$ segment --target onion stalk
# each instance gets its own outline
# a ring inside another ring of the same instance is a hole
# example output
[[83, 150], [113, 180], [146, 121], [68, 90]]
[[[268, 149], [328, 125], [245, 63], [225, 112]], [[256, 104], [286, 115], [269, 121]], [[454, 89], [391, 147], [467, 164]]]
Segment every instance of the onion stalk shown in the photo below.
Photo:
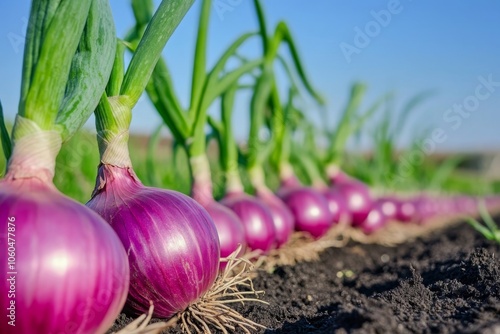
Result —
[[232, 115], [234, 104], [234, 99], [237, 89], [237, 85], [233, 85], [228, 91], [223, 94], [221, 104], [222, 123], [215, 127], [217, 131], [218, 135], [222, 169], [225, 177], [225, 182], [226, 195], [220, 202], [236, 213], [243, 223], [247, 245], [253, 250], [260, 250], [266, 253], [277, 246], [276, 233], [272, 214], [268, 207], [260, 200], [245, 193], [240, 177], [239, 171], [237, 145], [235, 141], [232, 129]]
[[[240, 46], [255, 34], [247, 33], [236, 39], [222, 55], [210, 71], [206, 70], [206, 53], [207, 35], [211, 1], [203, 1], [199, 21], [197, 38], [193, 69], [192, 85], [189, 108], [185, 109], [181, 106], [174, 89], [167, 65], [164, 59], [160, 59], [155, 69], [150, 83], [147, 88], [148, 95], [165, 123], [169, 127], [177, 142], [183, 146], [188, 154], [190, 171], [192, 177], [191, 196], [203, 206], [211, 215], [217, 228], [221, 245], [221, 256], [226, 257], [233, 253], [239, 244], [245, 244], [243, 225], [239, 218], [232, 212], [214, 200], [212, 190], [212, 184], [210, 167], [206, 149], [205, 127], [207, 120], [207, 110], [214, 100], [243, 75], [258, 66], [260, 60], [249, 62], [239, 68], [222, 75], [226, 63], [236, 52]], [[136, 31], [140, 30], [140, 18], [136, 14]], [[221, 262], [221, 269], [225, 266]]]

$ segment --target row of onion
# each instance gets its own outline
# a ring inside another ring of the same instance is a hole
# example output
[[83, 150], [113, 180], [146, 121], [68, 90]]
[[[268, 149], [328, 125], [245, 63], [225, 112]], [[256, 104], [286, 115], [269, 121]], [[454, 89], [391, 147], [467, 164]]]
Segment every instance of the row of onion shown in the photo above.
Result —
[[[450, 218], [477, 214], [476, 199], [464, 196], [440, 197], [422, 194], [404, 197], [394, 195], [375, 197], [367, 185], [345, 173], [341, 168], [347, 139], [352, 132], [352, 115], [359, 107], [365, 86], [359, 83], [353, 86], [350, 99], [325, 155], [320, 158], [298, 146], [294, 137], [305, 115], [300, 109], [300, 86], [320, 106], [325, 103], [308, 79], [292, 36], [285, 22], [279, 22], [270, 35], [260, 0], [253, 1], [260, 32], [243, 34], [229, 46], [211, 68], [207, 69], [206, 56], [211, 0], [203, 0], [200, 11], [189, 106], [184, 108], [175, 92], [166, 61], [161, 56], [161, 50], [195, 0], [163, 0], [154, 14], [152, 1], [132, 0], [136, 24], [124, 40], [117, 40], [108, 2], [104, 0], [61, 1], [53, 0], [33, 0], [29, 20], [19, 112], [11, 136], [2, 128], [2, 144], [9, 160], [5, 178], [0, 181], [0, 219], [2, 227], [15, 217], [15, 240], [4, 229], [0, 232], [1, 244], [15, 249], [15, 266], [3, 274], [1, 305], [6, 310], [11, 304], [7, 272], [17, 272], [15, 307], [19, 318], [29, 315], [29, 320], [18, 320], [15, 333], [104, 333], [122, 310], [135, 315], [148, 312], [152, 302], [155, 317], [166, 319], [179, 315], [202, 301], [205, 295], [214, 291], [214, 283], [228, 263], [220, 260], [241, 251], [263, 256], [286, 248], [294, 233], [302, 233], [313, 239], [322, 239], [337, 225], [342, 224], [369, 234], [382, 232], [389, 221], [424, 224], [438, 217]], [[133, 109], [144, 90], [176, 141], [187, 153], [192, 184], [190, 196], [175, 191], [145, 186], [134, 172], [128, 149], [129, 130]], [[95, 115], [100, 160], [94, 192], [85, 207], [62, 195], [53, 185], [55, 159], [63, 143], [83, 125], [93, 111]], [[250, 87], [253, 91], [249, 103], [250, 129], [246, 147], [239, 147], [234, 138], [232, 117], [238, 92]], [[207, 123], [218, 143], [220, 165], [224, 178], [224, 194], [215, 200], [207, 146]], [[262, 55], [253, 60], [242, 57], [240, 47], [252, 38], [261, 38]], [[275, 73], [276, 61], [286, 70], [290, 86], [286, 101], [281, 100]], [[191, 326], [226, 328], [221, 320], [208, 314], [206, 320], [190, 320]], [[207, 115], [208, 109], [219, 98], [220, 117]], [[277, 53], [283, 43], [290, 52], [291, 64]], [[266, 173], [272, 169], [278, 177], [272, 192]], [[226, 66], [229, 60], [241, 61], [240, 67], [228, 70]], [[485, 201], [489, 208], [498, 207], [498, 199], [492, 198]], [[242, 169], [249, 176], [248, 189], [241, 180]], [[124, 55], [127, 49], [132, 53], [130, 63], [125, 67]], [[382, 103], [378, 100], [365, 115], [371, 115]], [[5, 321], [0, 324], [1, 332], [8, 332], [11, 328]], [[0, 261], [10, 263], [6, 252], [1, 252]], [[263, 129], [269, 133], [269, 140], [260, 136]], [[298, 167], [308, 178], [297, 176]], [[245, 327], [245, 322], [236, 319], [235, 323]], [[242, 84], [245, 78], [252, 80], [251, 84]], [[57, 31], [67, 32], [61, 38]]]

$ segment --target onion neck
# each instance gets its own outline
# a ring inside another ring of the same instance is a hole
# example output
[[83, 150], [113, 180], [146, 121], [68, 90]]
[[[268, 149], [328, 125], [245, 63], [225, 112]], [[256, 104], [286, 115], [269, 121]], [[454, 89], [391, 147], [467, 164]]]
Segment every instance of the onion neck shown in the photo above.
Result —
[[327, 177], [330, 181], [330, 182], [334, 183], [341, 180], [342, 179], [344, 174], [341, 169], [339, 165], [339, 164], [332, 162], [334, 163], [328, 163], [325, 170]]
[[[105, 164], [101, 164], [98, 169], [98, 173], [94, 190], [91, 197], [93, 198], [103, 192], [109, 193], [114, 192], [129, 193], [143, 187], [143, 185], [131, 167], [121, 167]], [[118, 199], [124, 196], [117, 196]]]
[[13, 151], [8, 163], [5, 179], [10, 180], [36, 178], [46, 183], [51, 184], [55, 173], [56, 158], [60, 150], [62, 144], [62, 140], [60, 132], [53, 130], [43, 130], [34, 122], [17, 114], [13, 132]]
[[115, 166], [125, 168], [131, 168], [132, 164], [130, 158], [128, 146], [129, 134], [129, 128], [132, 114], [130, 105], [127, 100], [127, 96], [116, 96], [107, 98], [103, 97], [96, 111], [96, 120], [97, 138], [100, 154], [101, 164]]
[[286, 187], [291, 186], [296, 186], [300, 185], [300, 183], [295, 174], [293, 168], [290, 163], [286, 162], [282, 162], [280, 165], [279, 171], [279, 175], [281, 183], [281, 185]]
[[244, 192], [244, 189], [238, 170], [230, 170], [225, 172], [226, 186], [226, 194], [239, 194]]
[[211, 174], [209, 162], [207, 155], [204, 152], [203, 154], [189, 158], [189, 164], [191, 172], [192, 178], [191, 196], [199, 203], [204, 206], [208, 204], [213, 201]]
[[249, 178], [253, 188], [254, 188], [256, 192], [269, 190], [265, 182], [265, 176], [263, 168], [260, 166], [255, 166], [248, 169]]

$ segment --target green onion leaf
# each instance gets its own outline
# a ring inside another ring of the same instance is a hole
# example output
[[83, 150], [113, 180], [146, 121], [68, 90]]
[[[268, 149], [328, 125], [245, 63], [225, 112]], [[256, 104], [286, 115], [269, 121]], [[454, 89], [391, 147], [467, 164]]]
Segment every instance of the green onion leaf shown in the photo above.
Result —
[[[20, 115], [35, 122], [43, 129], [52, 129], [59, 110], [64, 97], [73, 59], [85, 26], [92, 0], [66, 1], [58, 1], [54, 0], [48, 1], [34, 0], [31, 9], [23, 67], [23, 81], [19, 111]], [[43, 7], [43, 3], [48, 3], [45, 13], [39, 7]]]
[[135, 105], [148, 84], [152, 73], [161, 55], [161, 51], [172, 34], [195, 0], [163, 0], [151, 20], [132, 58], [124, 78], [121, 90], [120, 95], [128, 96], [128, 107], [131, 108]]
[[64, 99], [57, 115], [56, 124], [61, 125], [63, 140], [66, 140], [83, 125], [94, 111], [105, 88], [111, 73], [116, 50], [116, 33], [110, 6], [108, 0], [93, 0], [87, 21], [76, 52], [73, 58], [65, 93]]
[[3, 108], [0, 100], [0, 137], [2, 141], [2, 147], [5, 158], [8, 161], [11, 155], [12, 151], [10, 136], [6, 127], [5, 121], [3, 113]]

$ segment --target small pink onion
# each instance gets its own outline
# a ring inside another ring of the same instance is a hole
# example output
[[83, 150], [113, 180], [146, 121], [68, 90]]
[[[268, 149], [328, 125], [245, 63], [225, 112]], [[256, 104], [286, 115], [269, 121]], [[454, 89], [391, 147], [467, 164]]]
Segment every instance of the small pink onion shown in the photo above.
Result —
[[332, 187], [332, 191], [338, 191], [345, 200], [347, 204], [347, 207], [351, 215], [351, 222], [354, 227], [362, 224], [371, 210], [373, 205], [373, 201], [368, 188], [365, 184], [357, 180], [350, 178], [345, 179], [341, 179], [335, 182]]
[[333, 218], [333, 223], [335, 224], [340, 222], [344, 222], [350, 224], [351, 215], [347, 208], [347, 205], [345, 200], [341, 193], [335, 190], [329, 188], [325, 188], [322, 192], [328, 202], [328, 206]]
[[397, 203], [395, 219], [400, 222], [411, 222], [416, 220], [417, 212], [417, 200], [409, 198], [410, 199], [402, 199]]
[[416, 216], [415, 221], [420, 224], [425, 224], [433, 220], [431, 219], [434, 218], [438, 215], [440, 205], [435, 198], [425, 195], [421, 195], [415, 200]]
[[372, 209], [363, 223], [358, 226], [360, 227], [365, 234], [371, 234], [379, 230], [387, 224], [387, 219], [383, 212], [381, 205], [374, 205]]
[[227, 207], [235, 213], [240, 219], [244, 226], [246, 242], [248, 247], [253, 250], [262, 250], [263, 252], [267, 252], [276, 247], [276, 234], [271, 211], [267, 207], [263, 202], [256, 198], [241, 192], [228, 193], [221, 201], [221, 204]]
[[324, 235], [333, 224], [333, 217], [330, 211], [326, 198], [318, 191], [312, 188], [305, 187], [298, 185], [290, 185], [284, 184], [278, 192], [278, 195], [288, 207], [294, 216], [295, 220], [295, 230], [307, 232], [315, 238], [318, 238]]
[[[93, 211], [63, 195], [50, 183], [44, 182], [37, 178], [12, 180], [7, 173], [7, 179], [0, 182], [0, 220], [2, 228], [0, 234], [0, 260], [3, 264], [0, 300], [4, 316], [0, 324], [0, 332], [25, 334], [42, 333], [76, 333], [87, 334], [104, 333], [113, 323], [125, 303], [129, 284], [129, 267], [125, 250], [117, 236], [106, 222]], [[9, 318], [10, 309], [14, 301], [15, 317]], [[7, 323], [15, 319], [15, 327]], [[14, 290], [15, 294], [9, 294], [9, 290]]]
[[100, 165], [96, 187], [92, 199], [86, 204], [101, 215], [117, 233], [125, 248], [129, 257], [131, 276], [130, 289], [127, 302], [128, 309], [136, 313], [146, 313], [152, 300], [154, 304], [154, 316], [168, 318], [181, 311], [201, 297], [212, 285], [217, 275], [219, 267], [219, 239], [213, 222], [206, 210], [193, 199], [178, 192], [143, 186], [131, 168], [122, 168], [109, 165]]
[[291, 212], [281, 199], [280, 199], [267, 188], [263, 188], [261, 189], [257, 189], [256, 193], [256, 197], [260, 199], [268, 207], [271, 212], [274, 224], [275, 231], [276, 235], [277, 248], [278, 248], [287, 242], [294, 230], [295, 226], [295, 222], [294, 217]]
[[384, 215], [387, 219], [395, 219], [398, 211], [398, 206], [400, 205], [400, 201], [397, 199], [393, 197], [381, 197], [375, 200], [375, 206], [379, 206], [381, 210]]
[[[242, 251], [246, 245], [244, 228], [242, 222], [236, 214], [228, 208], [215, 201], [211, 201], [203, 207], [205, 208], [214, 222], [219, 237], [221, 257], [226, 258], [234, 252], [242, 244]], [[227, 263], [222, 261], [219, 266], [221, 270], [225, 268]]]
[[[477, 213], [478, 208], [478, 204], [477, 199], [474, 198], [469, 196], [458, 196], [454, 198], [454, 209], [456, 213], [460, 214], [464, 214], [473, 215]], [[488, 203], [486, 200], [486, 204], [488, 205]]]

